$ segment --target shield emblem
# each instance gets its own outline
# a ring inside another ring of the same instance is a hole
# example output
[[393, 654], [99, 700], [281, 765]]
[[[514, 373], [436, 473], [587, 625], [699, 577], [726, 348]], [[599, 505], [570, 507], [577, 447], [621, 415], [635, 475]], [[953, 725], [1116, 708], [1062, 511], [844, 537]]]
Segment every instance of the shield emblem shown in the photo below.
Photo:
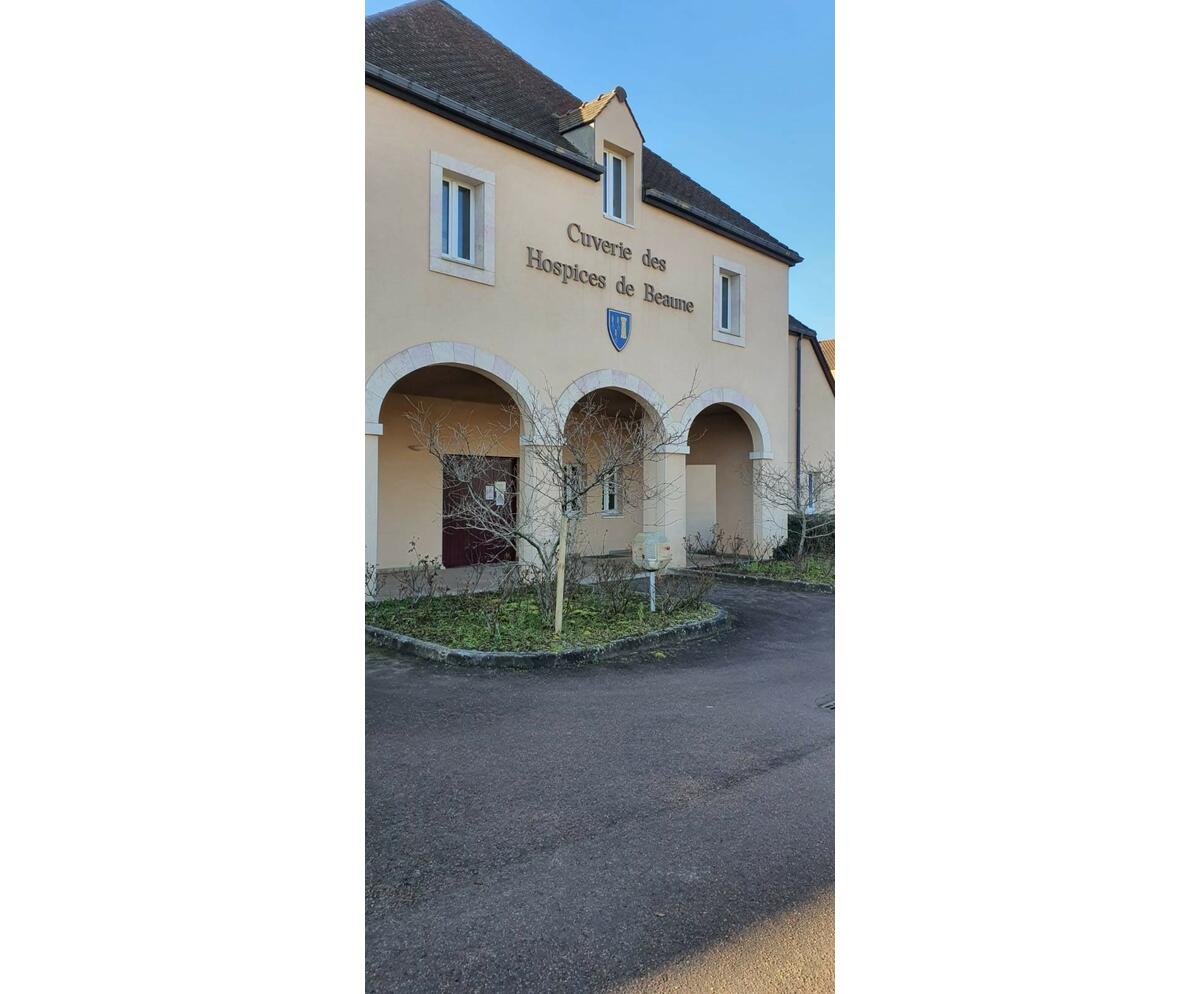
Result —
[[631, 314], [608, 308], [607, 313], [607, 327], [610, 340], [617, 351], [621, 351], [628, 342], [631, 331]]

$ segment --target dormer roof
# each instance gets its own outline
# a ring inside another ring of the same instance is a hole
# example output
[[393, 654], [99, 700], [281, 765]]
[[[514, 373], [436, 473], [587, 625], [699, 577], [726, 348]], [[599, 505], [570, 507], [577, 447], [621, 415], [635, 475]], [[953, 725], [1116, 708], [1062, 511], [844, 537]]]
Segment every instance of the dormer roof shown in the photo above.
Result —
[[559, 133], [565, 133], [579, 127], [589, 124], [597, 118], [600, 114], [614, 99], [626, 105], [634, 124], [644, 141], [644, 137], [632, 111], [628, 106], [627, 95], [623, 87], [617, 86], [611, 91], [601, 94], [593, 100], [586, 102], [559, 117]]

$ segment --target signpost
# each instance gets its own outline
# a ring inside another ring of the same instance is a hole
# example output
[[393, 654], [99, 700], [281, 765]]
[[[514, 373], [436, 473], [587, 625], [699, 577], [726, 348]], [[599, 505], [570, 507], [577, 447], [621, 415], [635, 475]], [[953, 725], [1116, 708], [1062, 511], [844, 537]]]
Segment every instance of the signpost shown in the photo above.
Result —
[[672, 548], [663, 532], [642, 532], [635, 536], [632, 547], [632, 557], [635, 564], [649, 573], [650, 612], [656, 612], [656, 595], [655, 584], [657, 571], [669, 565], [672, 557]]

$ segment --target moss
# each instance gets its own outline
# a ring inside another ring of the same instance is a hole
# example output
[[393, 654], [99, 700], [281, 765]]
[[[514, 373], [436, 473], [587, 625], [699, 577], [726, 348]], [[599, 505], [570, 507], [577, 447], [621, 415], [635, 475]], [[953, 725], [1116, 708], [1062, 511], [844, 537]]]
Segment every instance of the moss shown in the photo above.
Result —
[[705, 620], [715, 616], [718, 610], [709, 603], [681, 608], [670, 614], [649, 612], [647, 602], [640, 599], [615, 616], [592, 591], [585, 591], [569, 599], [564, 607], [562, 637], [556, 640], [551, 627], [544, 623], [532, 594], [504, 599], [491, 593], [366, 603], [366, 624], [454, 648], [487, 651], [550, 651], [602, 646], [624, 637], [645, 634], [691, 621]]

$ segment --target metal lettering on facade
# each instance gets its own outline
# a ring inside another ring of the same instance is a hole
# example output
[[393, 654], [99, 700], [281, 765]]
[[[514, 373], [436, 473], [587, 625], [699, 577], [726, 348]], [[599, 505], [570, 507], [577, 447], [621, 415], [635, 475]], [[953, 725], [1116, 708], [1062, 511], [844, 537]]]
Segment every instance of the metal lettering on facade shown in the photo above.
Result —
[[[607, 288], [607, 275], [590, 271], [575, 263], [552, 259], [539, 248], [527, 246], [527, 266], [558, 278], [562, 284], [577, 283], [601, 289]], [[623, 261], [631, 261], [634, 250], [622, 242], [615, 242], [583, 230], [577, 222], [571, 222], [566, 227], [566, 233], [569, 241], [600, 254], [608, 255]], [[643, 301], [671, 309], [694, 313], [694, 302], [662, 291], [650, 283], [643, 283]], [[667, 262], [647, 248], [639, 258], [643, 265], [659, 272], [667, 272]], [[637, 294], [637, 286], [622, 274], [612, 289], [624, 297], [634, 298]], [[612, 335], [610, 315], [623, 313], [609, 309], [610, 337], [619, 351], [622, 347]]]

